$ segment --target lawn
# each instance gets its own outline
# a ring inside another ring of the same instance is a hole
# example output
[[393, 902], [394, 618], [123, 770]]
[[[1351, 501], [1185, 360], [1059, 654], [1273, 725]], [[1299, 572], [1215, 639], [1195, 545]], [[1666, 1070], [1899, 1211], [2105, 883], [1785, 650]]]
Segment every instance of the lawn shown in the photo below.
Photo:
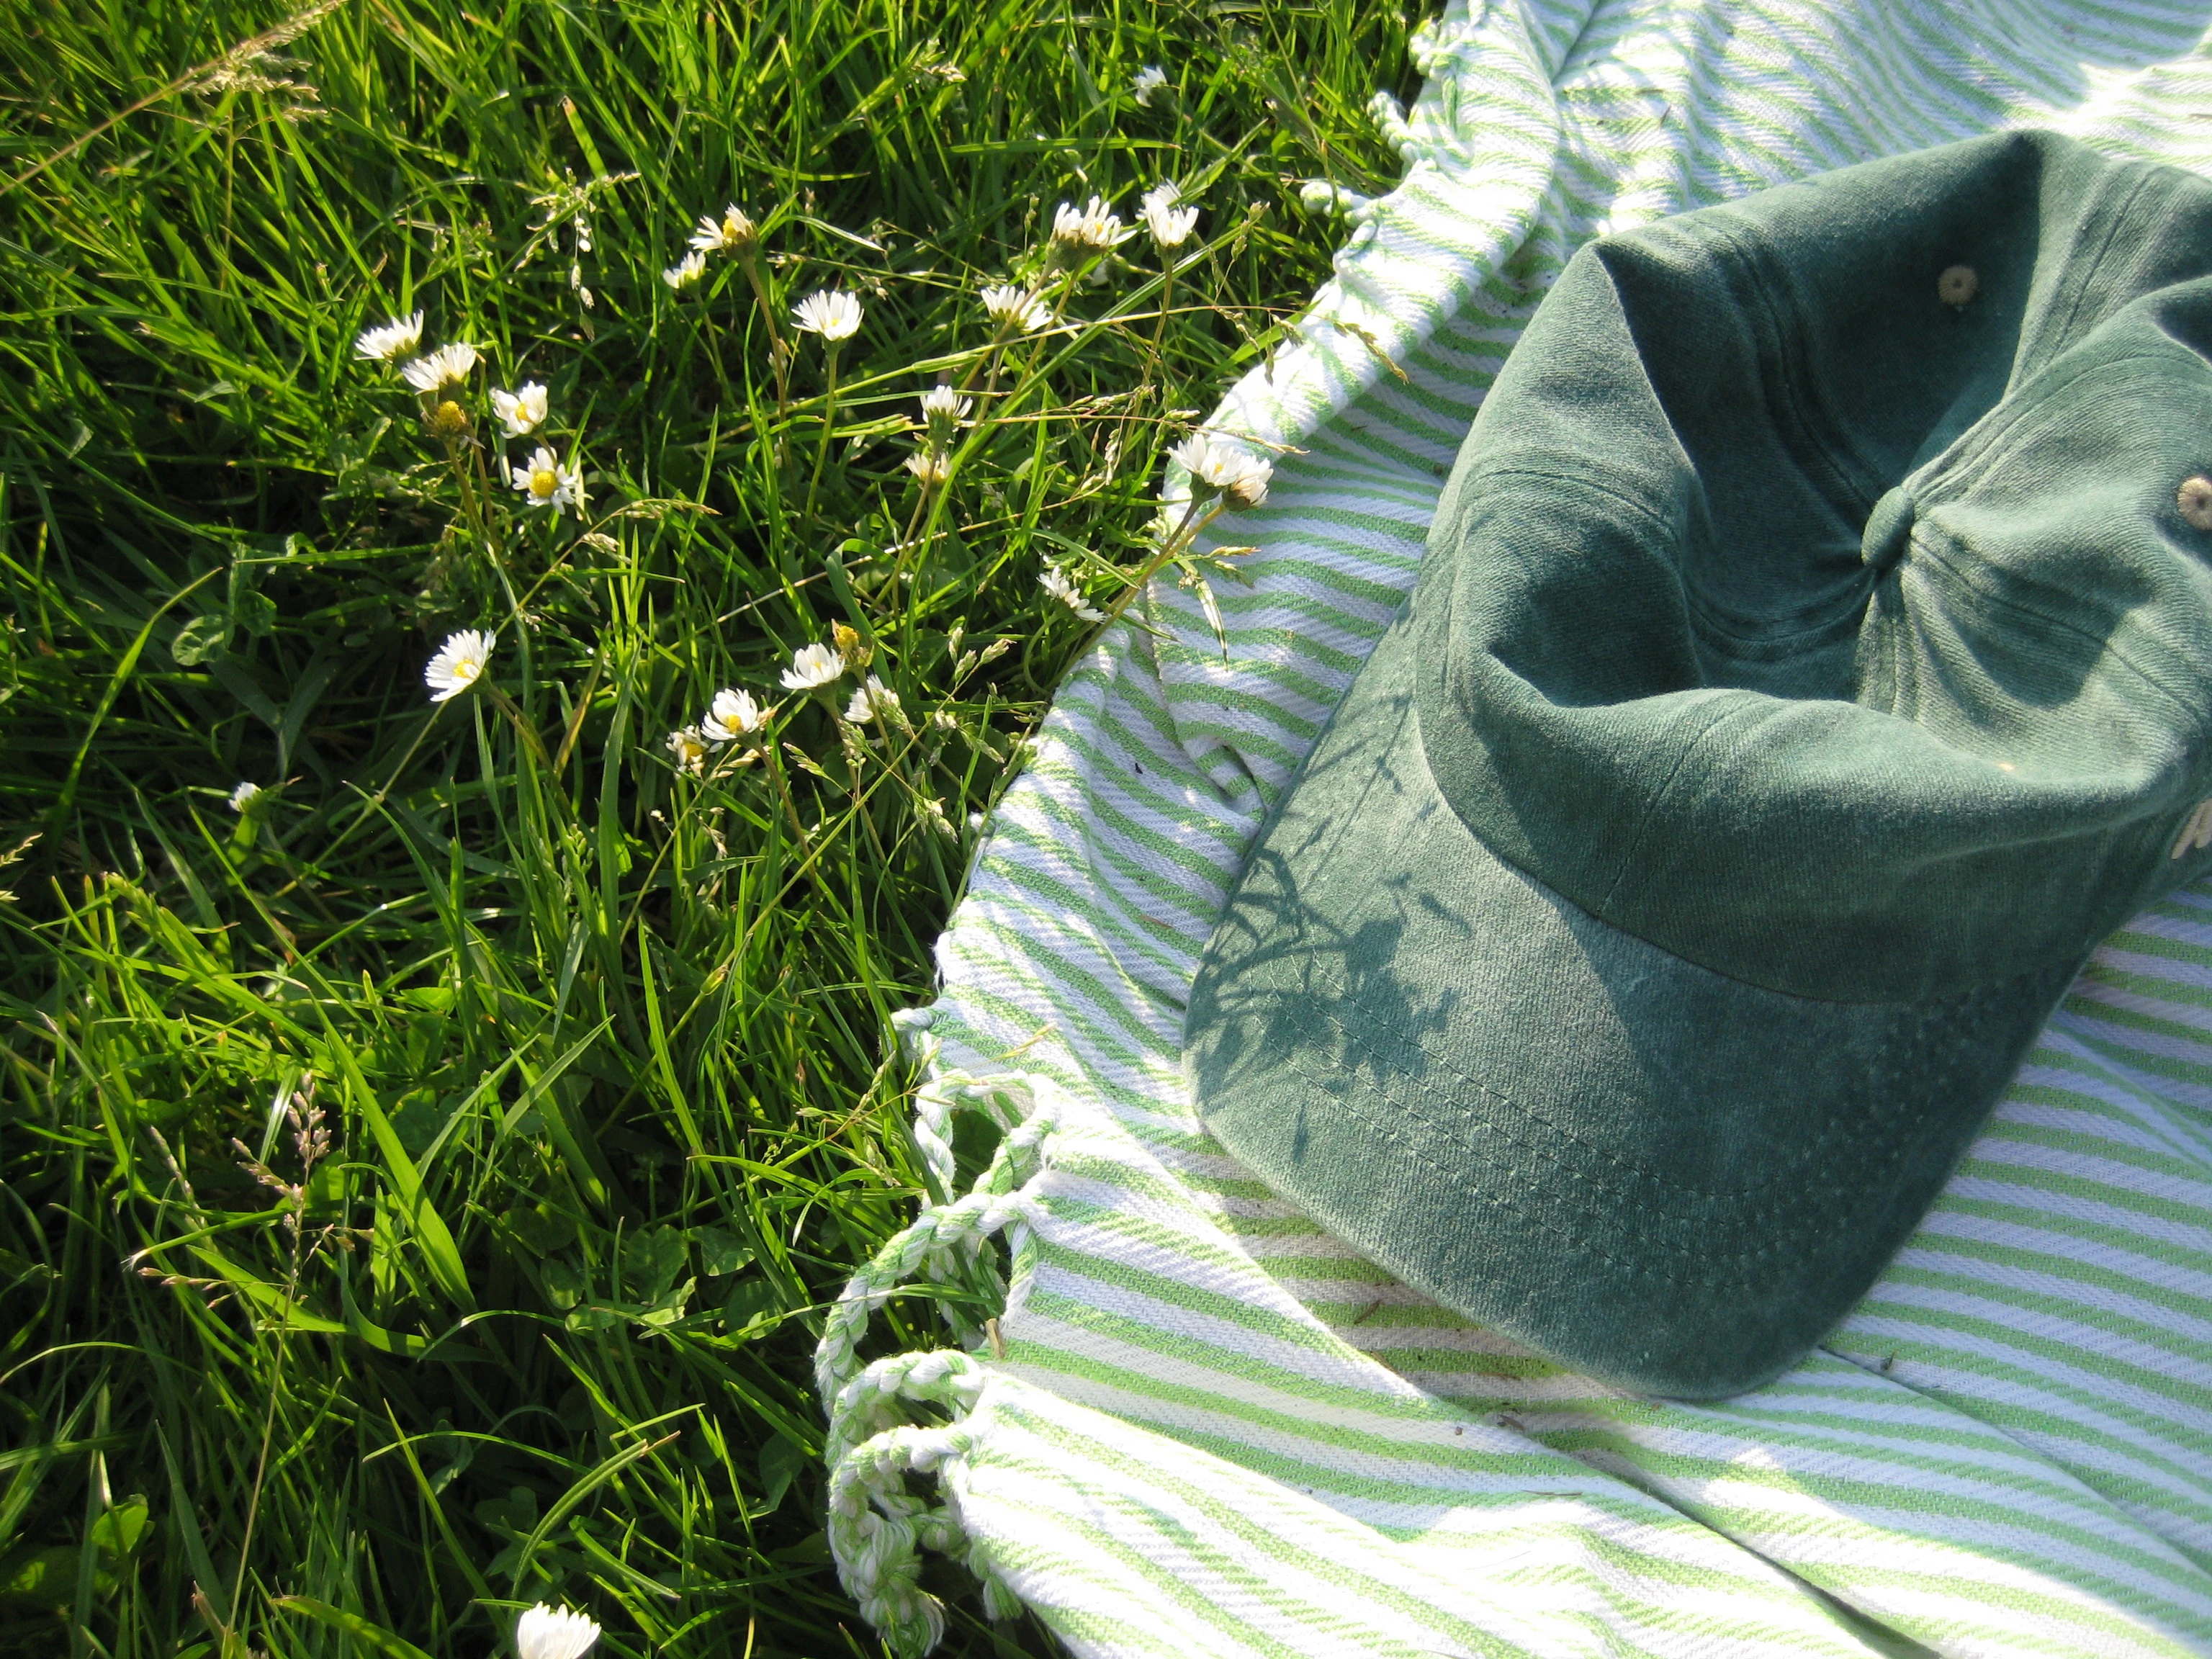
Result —
[[[1305, 180], [1378, 191], [1399, 166], [1366, 110], [1376, 88], [1411, 92], [1405, 14], [1358, 2], [596, 0], [336, 0], [301, 13], [220, 0], [15, 0], [0, 118], [0, 1650], [72, 1656], [496, 1654], [535, 1601], [588, 1611], [609, 1653], [720, 1656], [879, 1652], [828, 1565], [809, 1360], [825, 1302], [926, 1198], [888, 1016], [930, 995], [931, 952], [988, 813], [1066, 666], [1146, 576], [1214, 583], [1157, 514], [1164, 459], [1325, 276], [1341, 225], [1300, 204]], [[986, 1283], [894, 1302], [884, 1342], [939, 1344], [992, 1310]], [[949, 1653], [1044, 1653], [1034, 1626], [991, 1626], [952, 1576]], [[1164, 179], [1199, 216], [1172, 250], [1138, 216]]]

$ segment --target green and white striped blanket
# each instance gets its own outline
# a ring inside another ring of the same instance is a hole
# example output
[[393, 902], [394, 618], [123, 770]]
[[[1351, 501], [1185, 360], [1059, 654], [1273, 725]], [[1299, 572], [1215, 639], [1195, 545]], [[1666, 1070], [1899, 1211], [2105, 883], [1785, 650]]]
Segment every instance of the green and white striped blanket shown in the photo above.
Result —
[[[901, 1652], [923, 1649], [941, 1615], [917, 1587], [918, 1549], [951, 1553], [981, 1578], [994, 1608], [1025, 1604], [1079, 1655], [2212, 1655], [2212, 883], [2140, 915], [2094, 958], [1936, 1208], [1860, 1309], [1803, 1366], [1754, 1395], [1697, 1406], [1622, 1397], [1443, 1312], [1355, 1257], [1226, 1158], [1197, 1126], [1177, 1066], [1186, 988], [1249, 840], [1411, 583], [1441, 481], [1479, 401], [1548, 283], [1583, 239], [1844, 164], [2008, 126], [2049, 125], [2119, 155], [2212, 164], [2212, 7], [2175, 1], [1468, 0], [1419, 37], [1426, 89], [1410, 114], [1377, 101], [1409, 169], [1386, 198], [1339, 197], [1354, 229], [1291, 348], [1230, 393], [1214, 423], [1284, 448], [1268, 506], [1232, 521], [1256, 582], [1220, 588], [1230, 660], [1188, 594], [1163, 588], [1153, 613], [1165, 637], [1111, 629], [1063, 687], [1030, 769], [1006, 795], [940, 952], [943, 994], [906, 1027], [929, 1064], [916, 1134], [945, 1179], [949, 1115], [984, 1109], [1011, 1130], [977, 1192], [933, 1208], [854, 1282], [822, 1345], [820, 1382], [833, 1413], [831, 1539], [848, 1586]], [[860, 1367], [854, 1345], [891, 1285], [969, 1272], [1003, 1229], [1014, 1267], [1003, 1316], [974, 1351], [902, 1355]]]

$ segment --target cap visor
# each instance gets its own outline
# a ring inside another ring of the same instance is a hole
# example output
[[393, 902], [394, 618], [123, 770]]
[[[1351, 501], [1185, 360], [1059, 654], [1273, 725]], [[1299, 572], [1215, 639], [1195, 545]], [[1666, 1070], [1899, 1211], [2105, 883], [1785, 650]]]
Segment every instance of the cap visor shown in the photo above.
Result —
[[1413, 629], [1403, 617], [1377, 647], [1255, 848], [1200, 965], [1187, 1018], [1185, 1060], [1203, 1121], [1232, 1154], [1321, 1224], [1435, 1300], [1590, 1376], [1640, 1393], [1703, 1399], [1743, 1392], [1787, 1370], [1849, 1310], [1917, 1224], [2075, 973], [2071, 964], [1937, 1000], [1871, 1004], [1810, 1000], [1729, 979], [1613, 928], [1492, 854], [1448, 807], [1427, 770], [1413, 701]]

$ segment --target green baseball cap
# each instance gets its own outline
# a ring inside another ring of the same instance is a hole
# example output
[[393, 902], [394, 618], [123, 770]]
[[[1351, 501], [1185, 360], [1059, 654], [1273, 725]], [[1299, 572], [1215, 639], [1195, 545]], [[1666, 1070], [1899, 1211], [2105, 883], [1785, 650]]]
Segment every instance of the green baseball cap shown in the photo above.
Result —
[[1260, 835], [1195, 979], [1184, 1061], [1206, 1126], [1270, 1186], [1413, 1287], [1565, 1364], [1635, 1392], [1710, 1398], [1754, 1388], [1795, 1364], [1858, 1299], [1922, 1218], [2094, 945], [2148, 900], [2212, 866], [2212, 185], [2176, 168], [2113, 162], [2056, 135], [2014, 132], [1844, 169], [1585, 245], [1555, 282], [1483, 403], [1438, 507], [1417, 586]]

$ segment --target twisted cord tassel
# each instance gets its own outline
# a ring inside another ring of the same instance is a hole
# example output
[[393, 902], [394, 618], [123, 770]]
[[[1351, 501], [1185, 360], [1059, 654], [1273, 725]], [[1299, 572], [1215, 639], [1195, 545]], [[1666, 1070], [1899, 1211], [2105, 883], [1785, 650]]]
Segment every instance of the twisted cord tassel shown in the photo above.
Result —
[[850, 1279], [828, 1316], [815, 1359], [817, 1393], [828, 1410], [859, 1366], [856, 1348], [874, 1311], [920, 1273], [941, 1280], [962, 1259], [973, 1260], [985, 1241], [1025, 1212], [1028, 1200], [1018, 1189], [1040, 1165], [1039, 1146], [1053, 1127], [1054, 1114], [1033, 1109], [1030, 1115], [1010, 1131], [971, 1193], [951, 1203], [925, 1209], [912, 1224], [893, 1237]]
[[[831, 1310], [816, 1354], [816, 1383], [830, 1422], [824, 1458], [831, 1472], [828, 1537], [842, 1583], [899, 1659], [921, 1659], [941, 1641], [945, 1617], [942, 1602], [920, 1588], [921, 1552], [926, 1548], [961, 1559], [981, 1584], [986, 1613], [997, 1620], [1018, 1611], [1019, 1601], [965, 1534], [951, 1501], [934, 1504], [906, 1491], [908, 1473], [934, 1473], [947, 1459], [966, 1456], [974, 1442], [964, 1421], [989, 1376], [969, 1354], [952, 1349], [890, 1356], [861, 1367], [856, 1352], [872, 1312], [920, 1273], [935, 1280], [981, 1256], [985, 1242], [1030, 1210], [1024, 1186], [1044, 1166], [1043, 1146], [1057, 1119], [1018, 1078], [980, 1079], [951, 1072], [932, 1081], [917, 1109], [917, 1140], [943, 1182], [953, 1172], [948, 1121], [960, 1109], [982, 1110], [1006, 1132], [989, 1165], [969, 1193], [954, 1202], [927, 1208], [852, 1278]], [[915, 1403], [931, 1403], [951, 1415], [952, 1422], [927, 1428], [908, 1421]]]
[[944, 1190], [949, 1190], [955, 1176], [954, 1156], [950, 1139], [950, 1120], [960, 1110], [981, 1111], [1004, 1132], [1009, 1132], [1033, 1109], [1033, 1097], [1028, 1086], [1018, 1078], [1003, 1076], [978, 1079], [959, 1071], [948, 1071], [934, 1077], [917, 1092], [913, 1123], [914, 1133], [927, 1164]]
[[[1460, 74], [1470, 67], [1482, 49], [1476, 19], [1462, 19], [1449, 23], [1435, 19], [1416, 29], [1408, 40], [1409, 57], [1438, 95], [1439, 107], [1413, 116], [1392, 93], [1377, 90], [1366, 106], [1382, 137], [1408, 166], [1436, 165], [1444, 152], [1463, 157], [1468, 146], [1460, 129]], [[1300, 201], [1310, 210], [1340, 212], [1354, 228], [1372, 224], [1385, 209], [1387, 197], [1364, 195], [1326, 179], [1304, 180], [1299, 190]], [[1346, 275], [1340, 260], [1338, 276]]]

